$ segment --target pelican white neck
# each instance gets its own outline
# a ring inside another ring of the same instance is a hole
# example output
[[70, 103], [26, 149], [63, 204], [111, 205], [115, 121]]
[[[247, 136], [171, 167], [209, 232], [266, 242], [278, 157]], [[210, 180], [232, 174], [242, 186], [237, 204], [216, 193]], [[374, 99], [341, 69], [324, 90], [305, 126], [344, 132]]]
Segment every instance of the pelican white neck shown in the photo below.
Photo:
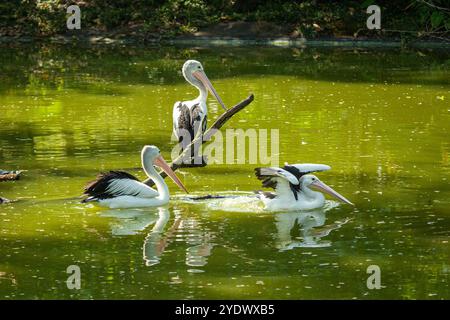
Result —
[[157, 189], [159, 193], [158, 198], [163, 201], [168, 201], [169, 197], [169, 190], [167, 185], [164, 180], [161, 176], [156, 170], [153, 164], [159, 153], [159, 150], [155, 150], [148, 148], [143, 148], [141, 156], [142, 166], [145, 172], [149, 178], [153, 180]]
[[213, 95], [225, 111], [227, 110], [222, 100], [218, 94], [214, 87], [206, 75], [200, 62], [193, 60], [189, 60], [184, 63], [182, 70], [183, 75], [188, 82], [199, 90], [199, 97], [195, 100], [202, 102], [206, 105], [206, 101], [208, 96], [208, 90]]
[[208, 91], [206, 87], [199, 78], [198, 78], [193, 74], [196, 72], [203, 72], [203, 68], [200, 62], [199, 62], [195, 60], [189, 60], [184, 63], [182, 70], [183, 75], [187, 82], [198, 89], [199, 91], [199, 96], [194, 100], [198, 101], [202, 101], [206, 102], [208, 95]]

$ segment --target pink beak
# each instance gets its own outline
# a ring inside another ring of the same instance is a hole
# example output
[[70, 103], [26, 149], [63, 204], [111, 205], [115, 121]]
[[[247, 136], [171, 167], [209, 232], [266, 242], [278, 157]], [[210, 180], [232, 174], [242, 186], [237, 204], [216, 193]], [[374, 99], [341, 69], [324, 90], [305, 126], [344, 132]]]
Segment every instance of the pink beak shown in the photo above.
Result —
[[201, 82], [209, 91], [216, 99], [223, 108], [226, 112], [227, 110], [222, 100], [215, 89], [210, 81], [204, 72], [204, 71], [200, 70], [202, 71], [197, 71], [193, 72], [193, 76]]
[[175, 183], [179, 187], [184, 191], [187, 193], [189, 193], [186, 188], [167, 163], [161, 155], [159, 155], [154, 161], [154, 165], [155, 165], [161, 168]]
[[319, 180], [315, 180], [311, 185], [320, 191], [324, 192], [340, 200], [345, 203], [352, 205], [355, 205], [343, 196], [324, 183]]

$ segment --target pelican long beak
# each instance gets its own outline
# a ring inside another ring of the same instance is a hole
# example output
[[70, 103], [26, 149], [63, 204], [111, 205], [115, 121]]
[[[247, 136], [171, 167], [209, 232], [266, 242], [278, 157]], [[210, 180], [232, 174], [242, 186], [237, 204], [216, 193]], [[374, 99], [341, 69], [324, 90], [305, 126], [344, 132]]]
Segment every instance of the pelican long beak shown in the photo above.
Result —
[[355, 205], [343, 196], [324, 183], [319, 180], [317, 180], [310, 184], [320, 191], [322, 191], [340, 200], [345, 203], [352, 205]]
[[200, 70], [199, 71], [195, 71], [193, 74], [193, 76], [201, 82], [210, 92], [216, 99], [223, 108], [226, 112], [227, 110], [227, 109], [222, 100], [215, 89], [210, 81], [206, 75], [204, 71]]
[[181, 189], [187, 193], [189, 193], [186, 188], [167, 163], [161, 155], [159, 155], [154, 161], [154, 165], [155, 165], [161, 168], [177, 185]]

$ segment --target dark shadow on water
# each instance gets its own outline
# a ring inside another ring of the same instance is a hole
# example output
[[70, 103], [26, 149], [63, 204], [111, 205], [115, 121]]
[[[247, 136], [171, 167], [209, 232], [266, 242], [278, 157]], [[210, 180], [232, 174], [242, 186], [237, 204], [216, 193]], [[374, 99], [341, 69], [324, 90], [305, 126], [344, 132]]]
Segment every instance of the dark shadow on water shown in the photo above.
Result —
[[[80, 48], [69, 45], [35, 44], [10, 45], [2, 44], [0, 48], [0, 60], [5, 62], [0, 65], [0, 92], [7, 92], [13, 89], [27, 88], [27, 92], [38, 94], [41, 88], [56, 89], [73, 89], [92, 94], [107, 95], [127, 95], [126, 91], [111, 87], [111, 84], [134, 85], [140, 84], [167, 85], [185, 83], [180, 70], [184, 61], [188, 59], [197, 59], [203, 62], [211, 80], [230, 77], [255, 77], [279, 75], [332, 82], [409, 83], [428, 85], [448, 85], [450, 81], [443, 70], [449, 67], [449, 53], [444, 51], [421, 50], [355, 49], [306, 48], [239, 47], [204, 48], [119, 46], [91, 46]], [[429, 77], [421, 71], [436, 72], [435, 77]]]

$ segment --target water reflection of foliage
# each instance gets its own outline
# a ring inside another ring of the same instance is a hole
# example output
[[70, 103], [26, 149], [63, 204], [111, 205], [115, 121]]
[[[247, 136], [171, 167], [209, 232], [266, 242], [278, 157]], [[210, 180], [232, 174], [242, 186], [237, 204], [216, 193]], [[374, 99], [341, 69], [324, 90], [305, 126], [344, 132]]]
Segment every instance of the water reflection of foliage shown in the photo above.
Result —
[[389, 82], [435, 84], [448, 84], [449, 80], [442, 71], [442, 77], [429, 79], [424, 75], [421, 79], [411, 78], [406, 71], [427, 69], [436, 71], [447, 69], [450, 61], [445, 53], [429, 51], [424, 52], [406, 51], [399, 55], [397, 51], [385, 50], [380, 51], [337, 49], [330, 50], [322, 48], [306, 49], [253, 48], [215, 48], [193, 49], [174, 47], [152, 47], [100, 46], [84, 47], [52, 45], [11, 45], [0, 50], [0, 59], [8, 62], [0, 65], [0, 73], [3, 81], [0, 90], [5, 90], [19, 86], [28, 88], [30, 93], [39, 93], [42, 87], [54, 89], [72, 88], [105, 94], [114, 93], [108, 86], [109, 82], [126, 83], [169, 84], [183, 82], [179, 68], [187, 58], [196, 58], [202, 61], [212, 78], [239, 76], [287, 75], [319, 80], [361, 82]]
[[[367, 89], [373, 84], [381, 84], [387, 88], [392, 84], [445, 85], [450, 81], [445, 76], [445, 68], [449, 65], [448, 54], [440, 52], [428, 52], [426, 58], [415, 51], [395, 52], [391, 51], [306, 49], [252, 48], [206, 48], [202, 49], [145, 47], [97, 46], [82, 48], [53, 45], [31, 45], [27, 46], [11, 46], [0, 51], [0, 57], [9, 62], [0, 65], [0, 78], [7, 80], [0, 85], [0, 90], [6, 90], [11, 96], [23, 94], [36, 98], [39, 108], [28, 108], [23, 113], [24, 117], [16, 118], [7, 113], [2, 117], [5, 123], [0, 142], [0, 158], [5, 159], [32, 157], [42, 161], [51, 154], [56, 160], [69, 157], [86, 158], [106, 154], [138, 153], [139, 146], [149, 143], [149, 132], [141, 128], [151, 127], [151, 142], [160, 145], [164, 153], [169, 153], [168, 135], [170, 116], [164, 113], [174, 100], [157, 101], [160, 112], [152, 113], [146, 110], [122, 112], [120, 108], [104, 109], [83, 106], [82, 112], [71, 105], [66, 98], [61, 105], [65, 89], [74, 89], [90, 95], [126, 95], [127, 85], [155, 84], [165, 86], [185, 83], [179, 69], [185, 59], [192, 57], [202, 60], [211, 79], [230, 77], [256, 82], [265, 76], [285, 76], [299, 79], [346, 83], [352, 82], [354, 92]], [[425, 175], [434, 159], [441, 159], [444, 164], [448, 155], [448, 143], [444, 138], [437, 142], [438, 147], [421, 154], [416, 152], [428, 143], [430, 137], [443, 136], [444, 121], [440, 108], [417, 108], [403, 103], [394, 109], [388, 105], [398, 98], [399, 90], [388, 91], [378, 98], [366, 93], [358, 97], [345, 96], [351, 104], [338, 109], [339, 97], [331, 98], [305, 89], [306, 85], [289, 87], [290, 103], [275, 122], [270, 117], [270, 113], [248, 112], [239, 126], [251, 128], [261, 125], [266, 128], [280, 128], [280, 124], [291, 124], [281, 128], [281, 137], [292, 136], [292, 139], [280, 139], [280, 151], [284, 153], [298, 143], [298, 137], [310, 142], [318, 142], [317, 129], [326, 145], [314, 143], [302, 145], [303, 154], [308, 153], [311, 161], [321, 162], [325, 159], [333, 159], [333, 165], [341, 169], [340, 175], [354, 176], [360, 187], [370, 183], [377, 185], [377, 191], [382, 192], [401, 182], [406, 188], [412, 183], [407, 178], [410, 174]], [[287, 92], [277, 88], [270, 93], [270, 101], [283, 101]], [[296, 162], [304, 161], [297, 153], [287, 152], [280, 161]], [[238, 100], [240, 95], [231, 83], [226, 82], [226, 94]], [[274, 81], [258, 82], [257, 93], [269, 90]], [[414, 138], [414, 148], [398, 147], [399, 141], [409, 141]], [[44, 125], [32, 120], [52, 116], [51, 124]], [[428, 98], [428, 93], [420, 88], [418, 102]], [[424, 163], [424, 167], [416, 169], [412, 167], [412, 159]], [[56, 94], [60, 96], [48, 100], [41, 97]], [[332, 88], [321, 88], [321, 93], [333, 92]], [[352, 146], [337, 151], [334, 146]], [[439, 177], [435, 175], [429, 183], [433, 185]], [[257, 97], [255, 108], [264, 100]], [[299, 111], [295, 106], [308, 104]], [[126, 104], [124, 110], [131, 110], [131, 104]], [[250, 172], [254, 167], [247, 166], [244, 171]], [[430, 202], [439, 195], [432, 193]], [[94, 105], [102, 97], [95, 96], [95, 100]], [[147, 119], [143, 118], [141, 112], [146, 112]], [[252, 180], [244, 182], [250, 185], [254, 184]], [[266, 110], [277, 107], [271, 104]]]

